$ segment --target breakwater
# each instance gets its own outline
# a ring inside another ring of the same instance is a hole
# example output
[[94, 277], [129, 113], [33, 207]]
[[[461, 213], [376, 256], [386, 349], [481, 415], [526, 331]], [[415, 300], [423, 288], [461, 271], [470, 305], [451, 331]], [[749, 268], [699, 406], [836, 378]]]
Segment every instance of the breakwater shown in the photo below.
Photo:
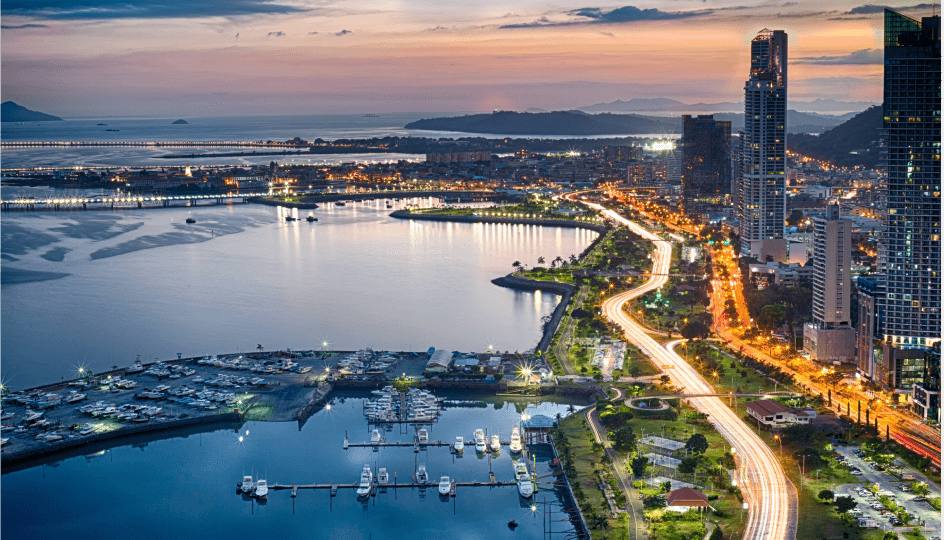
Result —
[[575, 287], [568, 284], [556, 282], [532, 280], [510, 274], [492, 280], [492, 284], [517, 290], [550, 292], [562, 296], [561, 300], [557, 305], [550, 318], [544, 326], [541, 339], [536, 347], [536, 351], [546, 351], [566, 310], [575, 291]]
[[534, 225], [552, 227], [575, 228], [581, 228], [603, 233], [608, 229], [607, 225], [595, 222], [566, 219], [540, 218], [503, 217], [451, 214], [433, 214], [418, 212], [412, 212], [408, 210], [398, 210], [391, 213], [389, 216], [400, 219], [407, 219], [448, 222], [475, 223], [514, 224]]

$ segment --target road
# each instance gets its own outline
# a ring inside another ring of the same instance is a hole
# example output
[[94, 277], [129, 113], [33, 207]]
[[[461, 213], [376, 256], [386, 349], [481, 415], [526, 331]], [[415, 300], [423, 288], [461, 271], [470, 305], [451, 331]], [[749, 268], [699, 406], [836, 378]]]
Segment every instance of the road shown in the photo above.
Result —
[[[797, 503], [795, 490], [788, 480], [772, 450], [730, 409], [717, 397], [689, 398], [690, 405], [706, 415], [717, 431], [728, 441], [736, 455], [739, 486], [748, 505], [748, 518], [743, 538], [782, 540], [794, 538], [796, 533]], [[627, 339], [645, 353], [658, 365], [669, 367], [666, 371], [673, 383], [687, 393], [709, 394], [716, 393], [699, 373], [681, 358], [673, 349], [680, 341], [673, 341], [664, 346], [655, 341], [644, 329], [624, 311], [624, 306], [631, 301], [666, 284], [671, 263], [672, 243], [657, 236], [640, 225], [627, 219], [615, 212], [593, 203], [584, 203], [600, 212], [606, 217], [629, 228], [636, 234], [654, 243], [652, 276], [638, 287], [605, 299], [602, 309], [607, 318], [621, 327]]]
[[[644, 540], [648, 538], [648, 533], [645, 523], [641, 517], [643, 509], [640, 498], [636, 496], [636, 490], [632, 486], [632, 480], [628, 477], [625, 457], [612, 449], [605, 435], [606, 431], [600, 423], [595, 405], [587, 409], [586, 416], [587, 421], [596, 442], [602, 445], [606, 454], [611, 460], [612, 466], [626, 495], [626, 510], [630, 521], [628, 527], [634, 540]], [[610, 401], [620, 402], [623, 398], [622, 391], [617, 388], [612, 388], [617, 392], [617, 396]]]

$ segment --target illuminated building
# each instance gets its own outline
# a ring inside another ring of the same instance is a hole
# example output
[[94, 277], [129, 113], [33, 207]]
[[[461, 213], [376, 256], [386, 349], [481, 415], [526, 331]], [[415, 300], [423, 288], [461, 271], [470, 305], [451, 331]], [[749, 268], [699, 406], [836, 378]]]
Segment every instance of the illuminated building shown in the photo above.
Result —
[[712, 206], [719, 206], [722, 199], [730, 191], [731, 173], [730, 146], [731, 125], [730, 121], [718, 121], [711, 115], [701, 115], [697, 116], [683, 115], [683, 126], [681, 144], [681, 181], [684, 212], [694, 216], [701, 215]]
[[750, 75], [745, 84], [745, 123], [740, 154], [742, 165], [738, 194], [739, 212], [740, 252], [742, 256], [753, 256], [760, 260], [768, 258], [781, 261], [785, 256], [786, 246], [784, 241], [785, 191], [786, 110], [787, 96], [787, 35], [784, 31], [764, 29], [752, 40]]
[[941, 302], [940, 245], [941, 135], [940, 128], [941, 80], [940, 17], [925, 17], [920, 22], [886, 8], [885, 12], [884, 93], [883, 112], [887, 154], [886, 218], [879, 255], [879, 263], [885, 277], [885, 293], [881, 307], [883, 320], [883, 369], [888, 377], [880, 383], [902, 393], [912, 393], [913, 384], [923, 384], [926, 367], [926, 348], [941, 340]]

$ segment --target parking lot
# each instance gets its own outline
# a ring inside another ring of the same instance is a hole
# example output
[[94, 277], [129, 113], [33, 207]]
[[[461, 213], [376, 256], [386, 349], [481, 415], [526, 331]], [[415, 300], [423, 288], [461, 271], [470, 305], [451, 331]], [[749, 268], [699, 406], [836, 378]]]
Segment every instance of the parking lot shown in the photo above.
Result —
[[[835, 492], [836, 496], [851, 496], [858, 503], [852, 513], [861, 519], [875, 522], [867, 524], [886, 530], [896, 529], [903, 532], [917, 526], [923, 527], [925, 534], [933, 538], [940, 533], [941, 521], [940, 512], [936, 510], [923, 498], [911, 493], [909, 487], [912, 481], [904, 481], [889, 472], [880, 470], [872, 463], [866, 460], [864, 455], [859, 455], [855, 446], [837, 446], [836, 450], [854, 475], [861, 479], [862, 484], [849, 484], [838, 486]], [[887, 496], [913, 516], [911, 524], [907, 527], [895, 519], [894, 514], [885, 509], [880, 500], [880, 496]], [[902, 473], [914, 475], [915, 479], [927, 482], [931, 496], [940, 495], [940, 487], [938, 483], [931, 481], [900, 460], [896, 460], [893, 468], [899, 469]], [[878, 485], [878, 494], [874, 493], [866, 488], [873, 485]]]

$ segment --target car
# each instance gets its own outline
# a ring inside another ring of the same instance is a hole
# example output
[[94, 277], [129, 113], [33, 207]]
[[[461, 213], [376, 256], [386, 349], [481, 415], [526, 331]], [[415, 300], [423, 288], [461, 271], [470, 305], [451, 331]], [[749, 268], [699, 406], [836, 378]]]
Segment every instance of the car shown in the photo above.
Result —
[[918, 502], [922, 502], [927, 500], [927, 497], [919, 495], [919, 496], [914, 497], [912, 500]]

